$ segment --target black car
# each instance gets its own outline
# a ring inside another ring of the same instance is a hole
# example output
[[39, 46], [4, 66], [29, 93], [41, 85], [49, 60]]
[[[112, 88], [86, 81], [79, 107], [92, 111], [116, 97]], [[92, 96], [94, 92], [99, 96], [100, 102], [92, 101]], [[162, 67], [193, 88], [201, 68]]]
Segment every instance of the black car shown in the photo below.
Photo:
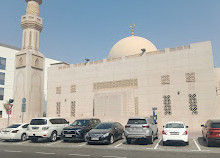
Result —
[[80, 119], [76, 120], [69, 126], [63, 129], [62, 134], [62, 136], [61, 137], [64, 142], [77, 140], [84, 141], [85, 141], [85, 136], [91, 129], [95, 127], [100, 123], [102, 122], [98, 119], [93, 118], [91, 119]]
[[124, 129], [122, 125], [120, 123], [116, 122], [103, 122], [105, 123], [101, 123], [98, 125], [93, 129], [89, 132], [88, 132], [86, 136], [86, 141], [89, 143], [87, 144], [98, 143], [111, 144], [115, 141], [123, 138], [124, 133]]

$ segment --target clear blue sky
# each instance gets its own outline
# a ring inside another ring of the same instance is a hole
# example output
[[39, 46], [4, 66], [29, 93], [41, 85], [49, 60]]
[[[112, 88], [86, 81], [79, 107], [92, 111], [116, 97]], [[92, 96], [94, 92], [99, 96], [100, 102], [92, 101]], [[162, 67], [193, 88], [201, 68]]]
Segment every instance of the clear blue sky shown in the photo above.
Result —
[[[43, 23], [44, 27], [41, 36], [40, 47], [41, 51], [46, 57], [63, 61], [70, 63], [82, 63], [86, 57], [92, 60], [106, 59], [111, 48], [116, 42], [125, 37], [130, 36], [131, 32], [130, 25], [136, 23], [135, 35], [146, 38], [154, 43], [158, 49], [168, 48], [185, 45], [192, 43], [211, 40], [213, 45], [213, 55], [215, 66], [220, 67], [220, 0], [43, 0], [40, 10], [40, 15], [43, 19]], [[26, 8], [26, 4], [25, 0], [1, 0], [0, 7], [0, 43], [12, 45], [17, 47], [21, 47], [22, 31], [20, 24], [20, 17], [25, 14]]]

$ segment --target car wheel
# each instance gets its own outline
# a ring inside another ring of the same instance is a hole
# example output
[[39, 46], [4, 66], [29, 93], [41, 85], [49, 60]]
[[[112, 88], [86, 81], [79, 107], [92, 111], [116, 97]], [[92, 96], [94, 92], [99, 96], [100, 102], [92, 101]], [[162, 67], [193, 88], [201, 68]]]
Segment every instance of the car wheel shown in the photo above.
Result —
[[132, 139], [130, 138], [126, 138], [127, 144], [131, 144]]
[[55, 142], [57, 139], [57, 132], [55, 131], [53, 131], [50, 137], [50, 141], [53, 142]]
[[163, 146], [166, 146], [167, 144], [167, 142], [165, 141], [163, 141]]
[[38, 140], [38, 138], [30, 138], [31, 142], [36, 143]]
[[153, 144], [154, 140], [153, 134], [152, 136], [150, 136], [149, 140], [149, 144]]
[[189, 142], [185, 142], [186, 145], [189, 145]]
[[21, 136], [21, 141], [26, 141], [27, 140], [27, 136], [24, 132]]
[[112, 134], [109, 141], [109, 144], [113, 144], [114, 142], [114, 138]]
[[207, 138], [206, 143], [207, 147], [211, 147], [212, 146], [212, 142]]

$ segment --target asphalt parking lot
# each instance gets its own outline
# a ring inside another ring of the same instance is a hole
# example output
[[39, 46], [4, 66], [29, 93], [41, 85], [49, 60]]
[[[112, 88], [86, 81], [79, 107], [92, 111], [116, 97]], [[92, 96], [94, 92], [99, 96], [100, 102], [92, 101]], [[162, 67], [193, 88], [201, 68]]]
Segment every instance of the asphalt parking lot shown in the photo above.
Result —
[[127, 144], [125, 139], [120, 139], [122, 140], [117, 141], [110, 145], [97, 144], [89, 145], [85, 142], [63, 142], [62, 140], [58, 140], [55, 142], [49, 142], [46, 140], [40, 140], [36, 143], [33, 143], [29, 140], [28, 140], [24, 142], [17, 142], [11, 141], [7, 142], [3, 141], [0, 140], [0, 146], [6, 145], [9, 146], [24, 146], [35, 147], [39, 146], [43, 147], [70, 148], [93, 148], [106, 149], [123, 150], [127, 150], [132, 151], [130, 150], [145, 151], [149, 150], [156, 151], [162, 151], [183, 152], [199, 152], [216, 153], [220, 153], [220, 144], [215, 144], [214, 146], [210, 147], [206, 147], [205, 143], [201, 137], [197, 137], [199, 138], [189, 138], [189, 145], [186, 145], [182, 143], [171, 143], [167, 146], [163, 146], [161, 137], [160, 139], [155, 140], [153, 144], [146, 144], [145, 142], [139, 141], [133, 141], [132, 144]]

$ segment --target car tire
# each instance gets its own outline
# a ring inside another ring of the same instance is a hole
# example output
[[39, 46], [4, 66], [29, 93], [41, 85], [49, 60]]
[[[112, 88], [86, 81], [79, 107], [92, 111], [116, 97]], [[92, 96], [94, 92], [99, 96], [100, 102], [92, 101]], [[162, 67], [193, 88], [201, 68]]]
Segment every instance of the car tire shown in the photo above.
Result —
[[57, 139], [57, 133], [58, 132], [54, 131], [51, 133], [50, 140], [51, 142], [55, 142]]
[[31, 142], [36, 143], [38, 140], [38, 138], [30, 138]]
[[109, 144], [113, 144], [114, 143], [114, 139], [113, 135], [111, 135], [109, 140]]
[[151, 137], [150, 135], [148, 142], [149, 140], [149, 144], [153, 144], [154, 140], [154, 138], [153, 133]]
[[27, 140], [27, 136], [24, 132], [21, 136], [21, 141], [26, 141]]
[[63, 142], [70, 142], [67, 140], [63, 140]]
[[165, 141], [163, 141], [163, 146], [166, 146], [167, 144], [167, 142]]
[[130, 138], [126, 138], [127, 144], [131, 144], [132, 139]]
[[185, 142], [185, 145], [189, 145], [189, 142]]

